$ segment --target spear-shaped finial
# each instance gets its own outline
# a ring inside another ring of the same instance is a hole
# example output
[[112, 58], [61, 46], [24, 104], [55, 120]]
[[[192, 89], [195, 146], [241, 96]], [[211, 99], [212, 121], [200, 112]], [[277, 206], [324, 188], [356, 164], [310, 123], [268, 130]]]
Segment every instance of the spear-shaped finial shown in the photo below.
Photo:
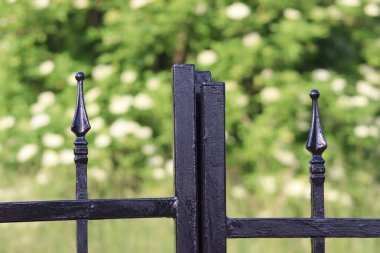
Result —
[[85, 134], [89, 131], [91, 127], [88, 118], [85, 106], [83, 90], [83, 82], [85, 78], [85, 74], [82, 72], [78, 72], [75, 76], [76, 79], [78, 83], [77, 101], [75, 110], [75, 114], [73, 119], [71, 128], [72, 132], [76, 134], [76, 136], [85, 136]]
[[312, 100], [312, 118], [311, 123], [310, 130], [306, 146], [306, 149], [313, 155], [322, 155], [322, 154], [327, 147], [327, 143], [323, 134], [320, 121], [318, 107], [318, 99], [320, 95], [319, 91], [314, 89], [310, 92], [310, 96]]
[[[73, 133], [77, 136], [74, 145], [74, 159], [76, 167], [76, 200], [83, 200], [87, 199], [87, 175], [88, 151], [87, 142], [85, 138], [86, 133], [90, 130], [91, 127], [88, 118], [85, 106], [83, 90], [83, 82], [85, 78], [85, 74], [82, 72], [78, 72], [75, 76], [78, 83], [77, 99], [74, 117], [72, 123], [71, 129]], [[88, 252], [88, 246], [87, 242], [88, 234], [88, 221], [85, 219], [77, 219], [77, 252]]]
[[[317, 90], [313, 90], [309, 93], [312, 100], [312, 116], [310, 130], [306, 146], [306, 148], [312, 155], [309, 168], [310, 172], [311, 192], [311, 214], [312, 218], [324, 218], [324, 190], [325, 172], [324, 159], [322, 158], [322, 154], [327, 147], [327, 143], [323, 134], [320, 121], [318, 107], [318, 99], [320, 94]], [[311, 241], [313, 253], [325, 252], [325, 239], [322, 237], [313, 237]]]

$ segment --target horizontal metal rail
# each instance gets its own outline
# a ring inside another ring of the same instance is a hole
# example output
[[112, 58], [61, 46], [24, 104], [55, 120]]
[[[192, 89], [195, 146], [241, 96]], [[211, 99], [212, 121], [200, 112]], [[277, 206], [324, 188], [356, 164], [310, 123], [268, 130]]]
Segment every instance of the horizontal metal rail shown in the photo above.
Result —
[[375, 238], [380, 237], [380, 219], [339, 218], [258, 218], [254, 219], [248, 218], [236, 218], [232, 219], [227, 219], [227, 234], [228, 238], [303, 238], [314, 237], [347, 238]]
[[170, 197], [168, 198], [146, 198], [124, 199], [99, 199], [77, 200], [36, 201], [16, 202], [0, 202], [0, 223], [15, 222], [46, 221], [75, 220], [78, 219], [87, 219], [91, 220], [104, 219], [137, 218], [161, 218], [159, 217], [176, 218], [176, 197]]
[[231, 219], [227, 219], [228, 238], [303, 238], [316, 237], [339, 238], [376, 238], [380, 237], [380, 219], [346, 218], [235, 218]]

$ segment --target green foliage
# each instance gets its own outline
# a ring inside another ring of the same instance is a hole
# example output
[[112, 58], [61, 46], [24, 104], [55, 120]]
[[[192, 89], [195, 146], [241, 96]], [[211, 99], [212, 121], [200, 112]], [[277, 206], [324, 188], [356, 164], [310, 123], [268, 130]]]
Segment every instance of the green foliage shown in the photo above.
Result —
[[[377, 146], [380, 132], [380, 56], [380, 3], [376, 0], [331, 0], [319, 1], [293, 0], [285, 1], [263, 0], [238, 2], [214, 0], [205, 1], [197, 0], [166, 1], [162, 0], [132, 0], [127, 3], [121, 0], [94, 1], [84, 0], [5, 0], [0, 5], [0, 162], [1, 175], [0, 198], [5, 201], [35, 198], [72, 198], [74, 183], [72, 152], [74, 136], [69, 130], [76, 96], [74, 73], [80, 70], [88, 74], [85, 84], [87, 109], [93, 129], [89, 132], [89, 197], [172, 196], [172, 130], [171, 67], [174, 63], [195, 63], [199, 70], [211, 70], [215, 81], [226, 81], [227, 99], [227, 163], [229, 190], [229, 216], [309, 216], [308, 155], [304, 149], [309, 125], [311, 102], [307, 94], [313, 87], [321, 90], [320, 108], [324, 130], [329, 146], [325, 154], [327, 168], [326, 193], [327, 216], [378, 216], [380, 208], [379, 172], [380, 150]], [[369, 252], [377, 247], [375, 243], [370, 246], [354, 246], [359, 252]], [[244, 246], [239, 251], [262, 250], [261, 246]], [[342, 245], [336, 244], [335, 252], [343, 251]], [[239, 247], [229, 244], [231, 251], [237, 252]]]

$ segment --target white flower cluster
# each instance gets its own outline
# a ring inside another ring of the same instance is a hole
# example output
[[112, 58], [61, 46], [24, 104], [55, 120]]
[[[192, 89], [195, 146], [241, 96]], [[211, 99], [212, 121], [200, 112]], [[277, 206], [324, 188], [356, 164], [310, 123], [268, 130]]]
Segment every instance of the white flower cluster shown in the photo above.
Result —
[[367, 65], [363, 65], [359, 67], [360, 72], [365, 79], [367, 81], [374, 84], [380, 85], [380, 73], [372, 67]]
[[171, 159], [170, 159], [166, 161], [165, 166], [166, 173], [171, 176], [174, 174], [174, 161]]
[[41, 114], [38, 114], [33, 116], [30, 121], [30, 127], [33, 129], [37, 129], [49, 125], [51, 120], [49, 115], [45, 113]]
[[260, 97], [262, 102], [264, 103], [268, 103], [277, 101], [280, 97], [280, 90], [276, 87], [265, 87], [260, 93]]
[[146, 86], [149, 90], [157, 90], [160, 86], [161, 84], [160, 79], [156, 78], [151, 78], [147, 81]]
[[[72, 120], [73, 118], [74, 113], [75, 111], [75, 107], [67, 107], [64, 114], [66, 118]], [[70, 136], [72, 135], [70, 134], [69, 134]]]
[[2, 117], [0, 119], [0, 130], [8, 129], [14, 126], [16, 122], [16, 120], [14, 116], [10, 115]]
[[197, 62], [202, 65], [207, 66], [214, 64], [218, 59], [218, 55], [212, 50], [205, 50], [201, 52], [197, 55]]
[[147, 110], [153, 107], [153, 101], [150, 96], [144, 93], [138, 93], [134, 99], [134, 101], [133, 105], [136, 109], [143, 110]]
[[85, 96], [85, 100], [88, 104], [86, 107], [87, 112], [90, 117], [92, 118], [100, 113], [100, 108], [99, 104], [96, 103], [96, 101], [102, 93], [102, 91], [100, 88], [96, 87], [86, 92]]
[[207, 4], [203, 3], [200, 3], [196, 5], [195, 10], [195, 14], [199, 16], [204, 15], [202, 14], [206, 13], [207, 9], [208, 9]]
[[23, 163], [21, 162], [25, 162], [29, 160], [34, 156], [37, 154], [38, 150], [38, 146], [35, 144], [26, 144], [18, 151], [17, 156], [17, 161]]
[[86, 103], [90, 103], [94, 102], [98, 99], [102, 92], [102, 90], [100, 88], [96, 87], [91, 89], [85, 93], [85, 99]]
[[132, 84], [137, 79], [137, 75], [136, 71], [130, 70], [125, 70], [127, 71], [123, 71], [120, 76], [120, 79], [123, 84]]
[[45, 91], [45, 92], [40, 93], [37, 99], [37, 102], [31, 105], [31, 113], [34, 114], [41, 113], [45, 111], [48, 107], [54, 104], [55, 100], [55, 95], [53, 92], [49, 91]]
[[283, 14], [286, 19], [293, 20], [297, 20], [301, 18], [302, 16], [301, 12], [295, 9], [291, 8], [288, 8], [284, 10], [284, 14]]
[[45, 133], [42, 138], [42, 142], [45, 147], [52, 148], [56, 148], [61, 147], [64, 143], [64, 138], [60, 135], [52, 133]]
[[142, 148], [142, 150], [143, 154], [147, 155], [151, 155], [155, 153], [156, 151], [156, 146], [153, 144], [145, 144]]
[[161, 180], [165, 178], [166, 176], [165, 170], [164, 169], [160, 167], [157, 167], [153, 169], [152, 173], [152, 177], [157, 180]]
[[379, 136], [379, 128], [375, 126], [369, 126], [362, 124], [360, 125], [359, 125], [354, 128], [354, 132], [355, 136], [356, 136], [360, 138], [375, 137], [375, 138]]
[[87, 0], [74, 0], [74, 2], [73, 3], [75, 8], [78, 9], [84, 9], [88, 7], [89, 5], [89, 1]]
[[37, 183], [37, 184], [41, 185], [45, 185], [49, 182], [49, 178], [47, 174], [42, 172], [41, 172], [37, 174], [35, 178], [35, 179]]
[[108, 172], [103, 169], [101, 169], [97, 167], [92, 167], [88, 169], [88, 173], [89, 177], [94, 179], [95, 180], [99, 182], [104, 182], [106, 181], [108, 177]]
[[47, 60], [43, 62], [39, 65], [38, 69], [40, 74], [44, 76], [49, 74], [53, 71], [55, 67], [55, 63], [51, 60]]
[[77, 80], [76, 82], [75, 75], [77, 73], [70, 73], [67, 77], [66, 79], [66, 83], [71, 86], [76, 86], [77, 84]]
[[111, 102], [108, 109], [109, 109], [110, 113], [117, 115], [119, 114], [123, 114], [127, 112], [128, 112], [134, 101], [134, 99], [132, 96], [128, 95], [120, 96], [116, 95], [111, 97]]
[[326, 10], [327, 10], [327, 14], [331, 17], [336, 20], [341, 20], [343, 18], [343, 14], [341, 10], [340, 9], [333, 5], [329, 6]]
[[238, 96], [237, 96], [236, 100], [235, 105], [240, 108], [243, 108], [247, 106], [249, 102], [249, 100], [248, 96], [244, 95], [240, 95]]
[[88, 114], [88, 115], [92, 117], [97, 115], [99, 114], [101, 109], [100, 108], [99, 104], [95, 103], [90, 103], [86, 106], [86, 110]]
[[334, 79], [331, 83], [331, 88], [334, 92], [338, 94], [342, 92], [345, 88], [347, 85], [347, 83], [345, 79], [341, 78], [336, 78], [338, 79]]
[[143, 7], [147, 5], [152, 2], [154, 1], [152, 0], [131, 0], [129, 5], [131, 9], [138, 9]]
[[260, 190], [261, 189], [266, 193], [270, 194], [274, 194], [277, 190], [277, 184], [276, 179], [274, 176], [270, 175], [264, 175], [266, 176], [261, 176], [258, 178], [258, 182], [260, 186]]
[[380, 99], [380, 89], [376, 88], [366, 81], [361, 80], [357, 82], [356, 87], [358, 93], [362, 95], [366, 96], [371, 99], [376, 100], [376, 101]]
[[284, 192], [286, 196], [293, 197], [298, 197], [309, 198], [310, 194], [310, 185], [305, 182], [301, 180], [297, 179], [293, 179], [291, 180], [285, 184], [284, 188]]
[[159, 156], [160, 155], [156, 155], [151, 157], [147, 160], [148, 165], [155, 167], [159, 167], [163, 165], [164, 161], [163, 157]]
[[328, 178], [330, 178], [336, 180], [342, 180], [345, 176], [345, 170], [341, 163], [340, 162], [336, 165], [333, 165], [333, 166], [329, 168], [328, 174]]
[[160, 155], [156, 155], [151, 157], [147, 160], [148, 165], [152, 167], [153, 167], [152, 174], [153, 179], [157, 180], [161, 180], [167, 177], [168, 176], [172, 176], [173, 174], [173, 160], [168, 160], [164, 165], [164, 161], [163, 157], [159, 156]]
[[368, 3], [370, 4], [365, 5], [364, 9], [364, 13], [368, 16], [372, 17], [376, 17], [380, 16], [380, 8], [378, 4], [372, 3]]
[[94, 142], [96, 147], [103, 148], [108, 147], [111, 143], [112, 141], [109, 135], [107, 134], [101, 134], [96, 137]]
[[131, 106], [133, 106], [137, 109], [142, 110], [147, 110], [153, 107], [153, 101], [150, 96], [144, 93], [139, 93], [134, 97], [129, 95], [119, 96], [113, 96], [111, 100], [111, 102], [108, 109], [111, 113], [116, 115], [121, 114], [127, 113], [129, 110]]
[[241, 20], [249, 16], [250, 14], [250, 8], [245, 4], [241, 2], [237, 2], [232, 4], [226, 8], [226, 14], [229, 19], [236, 20]]
[[361, 2], [361, 0], [337, 0], [337, 4], [339, 5], [351, 7], [355, 7], [360, 6]]
[[255, 48], [256, 47], [260, 44], [261, 38], [260, 34], [255, 32], [253, 32], [244, 36], [242, 40], [244, 46], [251, 48]]
[[291, 151], [285, 150], [276, 150], [273, 155], [275, 159], [284, 165], [289, 166], [295, 166], [299, 163], [298, 162], [295, 155]]
[[103, 129], [105, 124], [105, 122], [103, 118], [99, 117], [94, 117], [96, 118], [91, 119], [91, 131], [96, 132], [97, 132]]
[[29, 124], [32, 129], [37, 129], [49, 125], [51, 120], [50, 117], [45, 111], [47, 108], [53, 105], [55, 101], [55, 97], [54, 93], [50, 91], [45, 91], [47, 92], [42, 92], [38, 97], [37, 102], [32, 105], [31, 108], [31, 112], [33, 115], [31, 119]]
[[41, 162], [43, 167], [52, 167], [57, 166], [60, 162], [59, 156], [57, 152], [53, 150], [45, 150], [43, 153]]
[[61, 164], [66, 165], [73, 164], [74, 160], [74, 155], [72, 150], [68, 149], [64, 149], [58, 152], [54, 150], [50, 149], [46, 149], [43, 153], [42, 155], [41, 164], [43, 168], [48, 168], [57, 166]]
[[367, 97], [363, 96], [340, 96], [337, 101], [337, 106], [344, 108], [345, 108], [364, 107], [368, 105], [369, 102]]
[[272, 78], [273, 76], [273, 70], [268, 68], [267, 69], [263, 69], [260, 74], [264, 80], [268, 80]]
[[234, 198], [237, 199], [244, 199], [248, 197], [248, 193], [245, 187], [241, 185], [235, 185], [237, 186], [233, 186], [231, 193]]
[[140, 139], [146, 139], [151, 137], [152, 135], [152, 129], [148, 127], [144, 126], [140, 126], [137, 122], [125, 120], [123, 119], [119, 119], [114, 122], [111, 125], [109, 130], [110, 134], [113, 138], [119, 138], [124, 137], [131, 134]]
[[344, 206], [351, 206], [352, 204], [352, 199], [350, 195], [346, 193], [342, 192], [336, 190], [331, 188], [328, 184], [326, 184], [325, 195], [325, 200], [331, 202], [338, 202]]
[[102, 64], [94, 67], [92, 71], [92, 75], [93, 79], [97, 81], [101, 81], [105, 80], [112, 75], [113, 71], [113, 67], [110, 65], [106, 65]]
[[33, 7], [36, 9], [43, 9], [47, 8], [50, 4], [50, 0], [34, 0], [33, 3]]
[[73, 150], [69, 149], [63, 149], [65, 150], [61, 150], [59, 153], [60, 162], [63, 164], [72, 164], [74, 160], [74, 154]]
[[330, 79], [331, 77], [331, 73], [328, 71], [324, 69], [317, 69], [312, 72], [312, 78], [317, 81], [326, 81]]

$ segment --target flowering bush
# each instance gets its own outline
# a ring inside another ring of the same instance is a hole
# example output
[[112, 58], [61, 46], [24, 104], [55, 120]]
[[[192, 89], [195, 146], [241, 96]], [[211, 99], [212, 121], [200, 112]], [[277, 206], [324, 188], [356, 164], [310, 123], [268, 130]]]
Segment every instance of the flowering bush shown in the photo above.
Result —
[[[155, 187], [157, 194], [171, 195], [171, 188], [167, 186], [172, 179], [172, 130], [171, 67], [174, 63], [195, 63], [199, 70], [212, 70], [214, 80], [226, 82], [227, 108], [227, 160], [231, 199], [252, 208], [249, 203], [256, 203], [250, 212], [256, 215], [308, 215], [307, 200], [309, 189], [307, 182], [309, 157], [304, 147], [310, 122], [310, 100], [307, 93], [313, 88], [321, 90], [320, 107], [323, 127], [329, 146], [325, 154], [327, 169], [326, 194], [328, 211], [338, 214], [371, 216], [379, 207], [379, 178], [380, 150], [377, 146], [380, 132], [380, 21], [380, 2], [376, 0], [280, 1], [213, 1], [190, 0], [176, 1], [148, 0], [132, 0], [127, 4], [121, 0], [98, 1], [78, 0], [66, 1], [38, 0], [28, 1], [7, 0], [0, 3], [0, 25], [1, 29], [0, 54], [0, 170], [13, 175], [25, 174], [35, 176], [35, 184], [52, 186], [54, 175], [72, 167], [72, 143], [74, 137], [69, 128], [74, 111], [76, 91], [74, 73], [80, 70], [87, 73], [85, 88], [87, 108], [92, 128], [88, 135], [90, 150], [89, 156], [90, 194], [96, 195], [139, 194], [142, 185]], [[58, 194], [65, 194], [63, 182]], [[232, 214], [241, 212], [231, 207]]]

